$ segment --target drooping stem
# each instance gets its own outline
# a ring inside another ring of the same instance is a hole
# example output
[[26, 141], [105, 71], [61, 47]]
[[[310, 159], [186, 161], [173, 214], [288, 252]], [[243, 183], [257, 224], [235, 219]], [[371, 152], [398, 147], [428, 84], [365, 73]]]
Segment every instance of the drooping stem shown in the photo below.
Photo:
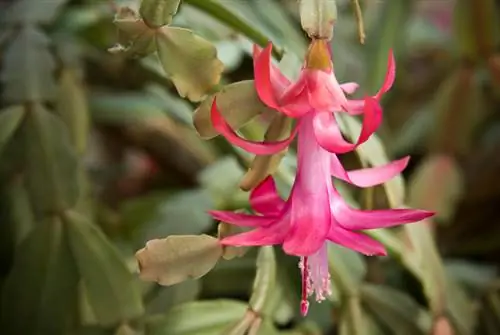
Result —
[[361, 44], [364, 44], [366, 36], [365, 32], [363, 16], [359, 0], [351, 0], [352, 3], [354, 8], [357, 22], [358, 32], [359, 39]]

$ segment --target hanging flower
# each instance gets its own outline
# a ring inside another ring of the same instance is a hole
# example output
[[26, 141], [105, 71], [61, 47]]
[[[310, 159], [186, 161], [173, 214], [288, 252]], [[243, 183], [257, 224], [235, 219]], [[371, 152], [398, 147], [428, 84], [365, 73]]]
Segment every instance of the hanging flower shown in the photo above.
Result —
[[[352, 93], [358, 86], [354, 83], [339, 85], [335, 77], [326, 41], [312, 41], [305, 63], [298, 80], [293, 84], [270, 63], [270, 46], [262, 52], [256, 48], [254, 53], [255, 83], [259, 96], [264, 103], [280, 112], [297, 119], [297, 125], [289, 138], [278, 142], [252, 142], [239, 137], [221, 117], [214, 99], [211, 116], [214, 127], [233, 144], [255, 154], [271, 154], [284, 150], [297, 135], [298, 139], [298, 157], [297, 174], [290, 194], [286, 202], [278, 195], [273, 178], [269, 177], [251, 192], [250, 203], [256, 215], [219, 211], [209, 212], [215, 219], [240, 226], [253, 227], [251, 231], [228, 237], [221, 241], [224, 245], [245, 246], [256, 246], [281, 244], [285, 253], [300, 257], [300, 266], [302, 273], [302, 293], [301, 311], [304, 316], [308, 309], [308, 297], [314, 294], [318, 302], [330, 293], [330, 282], [326, 242], [332, 242], [367, 255], [386, 255], [386, 250], [382, 244], [364, 234], [363, 230], [383, 228], [422, 220], [434, 214], [424, 210], [400, 209], [376, 210], [365, 211], [352, 208], [346, 203], [332, 183], [332, 176], [360, 187], [370, 187], [384, 183], [400, 173], [408, 165], [408, 157], [382, 166], [351, 171], [345, 171], [336, 154], [351, 151], [368, 139], [380, 125], [382, 112], [379, 102], [380, 97], [391, 87], [395, 75], [394, 62], [391, 55], [386, 78], [381, 90], [373, 97], [367, 97], [363, 100], [348, 100], [343, 92]], [[363, 114], [363, 128], [356, 143], [350, 143], [343, 138], [334, 115], [342, 112], [353, 114]]]

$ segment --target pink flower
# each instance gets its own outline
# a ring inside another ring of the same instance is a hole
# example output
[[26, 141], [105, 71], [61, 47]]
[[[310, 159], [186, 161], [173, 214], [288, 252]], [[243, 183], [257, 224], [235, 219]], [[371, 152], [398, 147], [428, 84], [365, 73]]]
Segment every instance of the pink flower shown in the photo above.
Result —
[[[380, 125], [382, 112], [378, 101], [381, 95], [389, 89], [394, 79], [394, 61], [390, 58], [388, 74], [381, 90], [373, 97], [368, 97], [361, 101], [347, 100], [343, 91], [352, 92], [358, 85], [354, 83], [339, 85], [334, 74], [326, 44], [321, 41], [314, 41], [299, 78], [293, 85], [270, 62], [271, 46], [262, 51], [255, 49], [254, 58], [256, 88], [260, 98], [269, 106], [298, 120], [298, 124], [288, 139], [273, 143], [248, 141], [238, 136], [223, 119], [217, 109], [215, 100], [212, 109], [212, 120], [214, 127], [232, 143], [254, 154], [271, 154], [284, 150], [298, 133], [298, 157], [297, 174], [290, 195], [286, 201], [279, 196], [273, 179], [269, 177], [251, 192], [250, 201], [252, 208], [257, 214], [253, 215], [221, 211], [209, 212], [215, 219], [240, 226], [253, 227], [251, 231], [224, 238], [221, 242], [225, 245], [244, 246], [281, 245], [287, 254], [299, 256], [303, 287], [301, 309], [303, 315], [307, 313], [309, 296], [315, 294], [316, 300], [321, 302], [330, 292], [330, 286], [326, 242], [330, 241], [367, 255], [386, 255], [383, 244], [362, 233], [363, 230], [390, 227], [400, 224], [419, 221], [434, 214], [423, 210], [397, 209], [364, 211], [352, 208], [345, 202], [332, 183], [332, 176], [361, 187], [370, 187], [384, 183], [400, 173], [406, 166], [409, 159], [405, 158], [379, 167], [349, 171], [344, 169], [336, 154], [351, 151], [367, 140]], [[363, 128], [356, 143], [350, 143], [343, 139], [334, 115], [339, 112], [347, 112], [353, 114], [364, 114]]]

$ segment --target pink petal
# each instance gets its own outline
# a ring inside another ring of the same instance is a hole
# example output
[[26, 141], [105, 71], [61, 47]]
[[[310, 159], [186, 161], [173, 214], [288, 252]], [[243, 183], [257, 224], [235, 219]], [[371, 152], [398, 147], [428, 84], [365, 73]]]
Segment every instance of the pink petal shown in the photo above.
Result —
[[225, 211], [209, 211], [208, 213], [215, 219], [222, 222], [239, 226], [248, 227], [263, 227], [267, 226], [276, 219], [271, 217], [265, 216], [260, 216], [252, 215], [241, 213], [237, 213]]
[[279, 213], [285, 204], [282, 198], [278, 195], [274, 179], [270, 175], [267, 178], [251, 191], [250, 198], [250, 204], [253, 209], [257, 212], [264, 214], [270, 215]]
[[289, 138], [281, 141], [271, 142], [262, 142], [246, 140], [238, 136], [224, 119], [218, 110], [216, 102], [214, 98], [211, 111], [211, 120], [215, 129], [227, 139], [230, 143], [243, 149], [248, 152], [259, 155], [268, 155], [278, 153], [288, 147], [293, 140], [297, 133], [298, 127], [294, 128]]
[[395, 80], [396, 69], [396, 65], [394, 55], [392, 49], [389, 51], [389, 55], [388, 64], [386, 75], [382, 86], [374, 97], [379, 101], [383, 94], [384, 94], [391, 88]]
[[353, 250], [369, 256], [375, 255], [380, 256], [385, 256], [387, 253], [383, 244], [364, 234], [343, 229], [343, 228], [333, 224], [328, 235], [328, 239], [333, 242], [342, 246]]
[[337, 155], [333, 154], [331, 157], [331, 172], [333, 176], [337, 178], [359, 187], [370, 187], [385, 183], [399, 174], [405, 169], [409, 161], [410, 157], [408, 156], [402, 159], [391, 162], [385, 165], [376, 167], [347, 171], [343, 167]]
[[363, 230], [392, 227], [401, 224], [417, 222], [434, 215], [434, 213], [425, 210], [405, 209], [370, 210], [360, 210], [352, 208], [348, 205], [345, 202], [338, 193], [333, 195], [333, 199], [331, 203], [331, 210], [334, 217], [340, 226], [346, 229], [353, 230]]
[[249, 232], [234, 235], [223, 238], [220, 242], [222, 245], [245, 246], [254, 246], [273, 245], [280, 244], [284, 241], [285, 231], [280, 231], [275, 227], [273, 228], [257, 228]]
[[[275, 94], [274, 86], [272, 80], [271, 60], [272, 44], [270, 43], [262, 52], [257, 58], [254, 58], [254, 74], [255, 84], [256, 90], [261, 101], [269, 107], [275, 109], [279, 109], [280, 105]], [[255, 48], [254, 53], [255, 55]]]
[[332, 113], [326, 112], [320, 112], [316, 114], [313, 122], [316, 139], [321, 146], [326, 150], [333, 153], [345, 153], [353, 150], [358, 146], [367, 141], [379, 126], [382, 120], [382, 111], [380, 106], [374, 98], [368, 97], [365, 100], [365, 110], [362, 129], [358, 139], [355, 144], [353, 144], [345, 140], [342, 135], [337, 123]]
[[362, 100], [357, 99], [353, 100], [348, 100], [346, 104], [346, 108], [347, 112], [351, 115], [358, 115], [363, 114], [364, 110], [364, 108], [365, 100]]
[[353, 94], [359, 87], [359, 86], [357, 83], [353, 82], [350, 82], [342, 84], [341, 83], [340, 87], [345, 93], [349, 94]]
[[307, 80], [307, 86], [309, 97], [309, 104], [315, 109], [321, 111], [328, 111], [333, 112], [340, 111], [343, 106], [347, 104], [347, 100], [337, 80], [333, 71], [328, 72], [316, 70], [303, 70], [304, 76]]
[[[321, 248], [325, 241], [331, 224], [331, 214], [327, 204], [311, 204], [306, 208], [297, 208], [298, 204], [294, 203], [292, 205], [290, 218], [291, 226], [283, 244], [283, 250], [288, 254], [298, 256], [309, 256], [315, 253]], [[299, 204], [303, 206], [304, 204]]]
[[[278, 96], [283, 90], [285, 88], [291, 84], [290, 80], [286, 76], [282, 74], [278, 67], [273, 64], [269, 58], [270, 66], [270, 74], [271, 82], [275, 90], [275, 96]], [[262, 52], [262, 48], [254, 43], [253, 52], [254, 65], [255, 67], [255, 62], [260, 56]], [[272, 45], [270, 42], [268, 48], [270, 44], [272, 50]]]

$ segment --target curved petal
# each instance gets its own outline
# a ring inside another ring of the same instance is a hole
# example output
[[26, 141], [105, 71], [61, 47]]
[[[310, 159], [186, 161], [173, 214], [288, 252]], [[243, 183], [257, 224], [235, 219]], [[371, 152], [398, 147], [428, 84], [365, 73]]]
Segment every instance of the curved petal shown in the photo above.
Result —
[[[292, 83], [286, 76], [282, 74], [278, 67], [272, 63], [269, 57], [270, 67], [270, 74], [271, 82], [274, 88], [278, 92], [274, 92], [276, 97], [281, 92], [288, 86]], [[253, 53], [254, 67], [257, 59], [259, 58], [262, 53], [262, 48], [254, 43], [253, 49]], [[268, 48], [270, 44], [272, 49], [272, 45], [273, 44], [269, 43]]]
[[348, 100], [346, 104], [346, 109], [349, 115], [359, 115], [363, 114], [364, 110], [365, 100], [359, 99], [356, 99], [352, 100]]
[[359, 88], [359, 84], [358, 84], [354, 82], [349, 82], [347, 83], [341, 84], [340, 87], [346, 94], [352, 94]]
[[331, 172], [334, 177], [342, 180], [359, 187], [370, 187], [382, 184], [393, 178], [402, 172], [408, 164], [410, 157], [408, 156], [402, 159], [391, 162], [385, 165], [369, 168], [347, 171], [343, 167], [337, 155], [333, 154], [331, 157]]
[[392, 52], [392, 48], [389, 52], [388, 63], [386, 75], [382, 86], [374, 97], [379, 101], [383, 94], [384, 94], [391, 88], [395, 80], [396, 69], [396, 65], [393, 50]]
[[334, 71], [328, 72], [317, 70], [313, 71], [309, 70], [303, 70], [304, 74], [307, 79], [307, 86], [309, 97], [309, 103], [314, 109], [324, 111], [334, 112], [339, 111], [347, 104], [347, 100], [333, 72]]
[[237, 213], [226, 211], [208, 211], [208, 214], [212, 216], [215, 219], [219, 221], [238, 226], [249, 227], [266, 227], [271, 223], [276, 220], [276, 218], [265, 216], [259, 216], [241, 213]]
[[317, 141], [324, 149], [330, 152], [339, 154], [348, 152], [353, 150], [358, 146], [367, 141], [379, 126], [382, 120], [382, 111], [380, 106], [374, 98], [368, 97], [365, 100], [365, 110], [362, 129], [358, 139], [355, 144], [346, 141], [343, 137], [333, 114], [328, 112], [320, 112], [315, 115], [313, 123], [314, 123], [314, 130]]
[[360, 210], [352, 208], [344, 201], [337, 192], [333, 197], [331, 204], [331, 208], [332, 214], [340, 226], [346, 229], [353, 230], [365, 230], [391, 227], [402, 224], [417, 222], [434, 215], [436, 213], [430, 211], [410, 209], [398, 209], [376, 210]]
[[286, 231], [278, 224], [276, 224], [269, 228], [257, 228], [249, 232], [228, 236], [219, 241], [222, 245], [243, 246], [257, 246], [272, 245], [281, 244], [284, 239]]
[[253, 210], [260, 213], [267, 215], [278, 214], [283, 208], [286, 202], [278, 195], [274, 179], [270, 176], [269, 176], [251, 191], [249, 202]]
[[290, 145], [297, 133], [298, 127], [294, 128], [289, 138], [281, 141], [271, 142], [259, 142], [246, 140], [238, 136], [224, 119], [218, 110], [216, 102], [214, 98], [211, 111], [211, 120], [215, 130], [224, 136], [230, 143], [243, 149], [248, 152], [259, 155], [270, 155], [282, 151]]
[[385, 256], [387, 253], [383, 244], [368, 236], [362, 233], [349, 231], [342, 228], [333, 224], [328, 235], [328, 239], [333, 242], [342, 246], [353, 250], [369, 256], [377, 255], [378, 256]]
[[272, 44], [270, 43], [261, 53], [257, 58], [254, 58], [254, 73], [255, 87], [258, 95], [261, 101], [269, 107], [275, 109], [279, 109], [280, 104], [278, 102], [272, 79], [271, 60]]

